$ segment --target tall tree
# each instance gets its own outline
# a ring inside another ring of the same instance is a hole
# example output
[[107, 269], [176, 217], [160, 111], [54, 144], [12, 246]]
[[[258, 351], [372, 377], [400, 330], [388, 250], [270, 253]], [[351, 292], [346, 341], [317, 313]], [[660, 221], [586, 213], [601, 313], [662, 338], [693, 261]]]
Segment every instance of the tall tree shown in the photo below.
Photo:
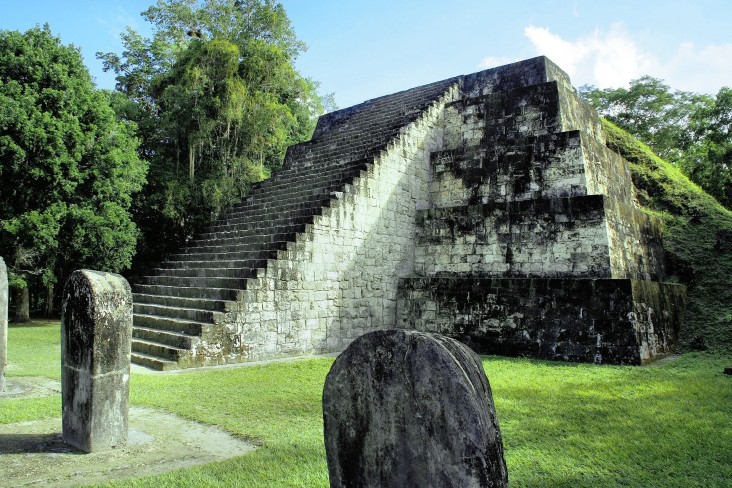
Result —
[[723, 86], [713, 100], [701, 107], [692, 115], [690, 125], [694, 141], [681, 162], [682, 168], [687, 175], [721, 203], [732, 210], [732, 89]]
[[692, 136], [689, 126], [693, 113], [709, 102], [709, 97], [689, 92], [673, 91], [662, 80], [646, 76], [631, 81], [629, 88], [601, 89], [586, 85], [580, 88], [580, 95], [596, 108], [601, 115], [623, 128], [637, 138], [649, 145], [657, 154], [666, 159], [677, 162], [692, 142]]
[[140, 190], [145, 178], [146, 166], [138, 157], [133, 124], [118, 121], [110, 105], [110, 94], [95, 89], [78, 49], [61, 44], [47, 25], [24, 32], [0, 31], [0, 176], [3, 186], [0, 196], [0, 253], [8, 258], [16, 295], [16, 310], [22, 311], [20, 319], [27, 319], [28, 288], [32, 285], [46, 290], [46, 312], [52, 311], [54, 288], [62, 278], [76, 267], [90, 267], [116, 272], [130, 265], [136, 243], [137, 229], [129, 214], [133, 193]]
[[604, 116], [650, 146], [658, 155], [678, 165], [687, 176], [728, 208], [732, 208], [732, 135], [729, 130], [732, 119], [732, 90], [724, 86], [715, 97], [689, 92], [673, 91], [661, 80], [647, 76], [631, 81], [629, 88], [601, 89], [591, 86], [580, 87], [580, 94]]
[[136, 209], [136, 216], [146, 237], [139, 261], [143, 265], [160, 258], [162, 254], [179, 246], [203, 225], [219, 215], [245, 195], [252, 183], [266, 177], [280, 167], [287, 146], [309, 138], [317, 115], [324, 111], [323, 99], [317, 95], [315, 83], [299, 75], [292, 65], [304, 46], [297, 38], [281, 4], [271, 0], [160, 0], [141, 14], [153, 25], [153, 35], [148, 40], [129, 28], [122, 37], [125, 48], [121, 56], [113, 53], [98, 53], [106, 68], [117, 72], [117, 88], [127, 99], [117, 99], [115, 107], [122, 116], [136, 122], [140, 130], [142, 155], [150, 160], [149, 184]]

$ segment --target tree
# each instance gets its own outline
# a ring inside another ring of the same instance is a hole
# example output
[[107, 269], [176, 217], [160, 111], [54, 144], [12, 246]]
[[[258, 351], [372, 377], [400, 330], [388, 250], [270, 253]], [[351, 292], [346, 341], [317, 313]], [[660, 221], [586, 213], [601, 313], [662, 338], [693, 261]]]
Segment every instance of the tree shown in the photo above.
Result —
[[287, 146], [305, 140], [311, 135], [316, 118], [324, 111], [323, 99], [317, 95], [315, 83], [299, 75], [292, 64], [305, 45], [297, 40], [282, 5], [270, 0], [160, 0], [141, 14], [153, 25], [153, 36], [149, 40], [130, 29], [121, 36], [125, 47], [121, 57], [113, 53], [98, 53], [106, 68], [117, 72], [117, 90], [127, 98], [116, 100], [115, 108], [122, 117], [135, 122], [140, 129], [141, 155], [150, 161], [149, 183], [135, 210], [136, 218], [146, 236], [139, 261], [142, 266], [159, 259], [166, 252], [178, 247], [201, 227], [243, 198], [253, 183], [267, 177], [281, 165]]
[[692, 115], [690, 126], [693, 135], [694, 143], [681, 161], [682, 168], [687, 175], [721, 203], [732, 210], [732, 89], [723, 86], [713, 100], [701, 107]]
[[663, 81], [647, 76], [631, 81], [629, 88], [601, 89], [587, 85], [580, 88], [580, 94], [605, 117], [648, 145], [660, 156], [679, 166], [688, 177], [728, 208], [732, 208], [732, 136], [729, 131], [732, 120], [732, 90], [726, 87], [722, 88], [716, 97], [689, 92], [673, 91]]
[[133, 125], [127, 122], [119, 122], [110, 106], [110, 94], [95, 89], [78, 49], [62, 44], [45, 25], [24, 32], [0, 31], [0, 177], [4, 185], [0, 197], [0, 253], [8, 258], [16, 299], [16, 310], [24, 311], [18, 319], [27, 319], [29, 289], [34, 286], [45, 290], [46, 313], [52, 313], [54, 291], [60, 280], [75, 268], [86, 267], [117, 272], [129, 266], [136, 246], [137, 230], [129, 215], [133, 193], [140, 190], [145, 178], [146, 166], [138, 157]]
[[650, 146], [658, 155], [673, 162], [678, 162], [692, 141], [689, 125], [692, 114], [709, 101], [709, 97], [689, 92], [673, 91], [661, 80], [648, 76], [644, 76], [630, 82], [630, 88], [602, 89], [587, 85], [580, 88], [580, 95], [597, 109], [599, 113]]

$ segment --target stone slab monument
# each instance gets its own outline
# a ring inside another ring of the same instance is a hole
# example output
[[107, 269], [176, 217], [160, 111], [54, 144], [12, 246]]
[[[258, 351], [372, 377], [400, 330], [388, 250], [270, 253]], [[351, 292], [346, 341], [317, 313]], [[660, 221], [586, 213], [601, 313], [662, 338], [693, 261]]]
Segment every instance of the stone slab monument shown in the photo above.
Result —
[[127, 439], [131, 340], [132, 326], [132, 298], [130, 286], [121, 275], [88, 270], [77, 270], [71, 274], [66, 283], [63, 293], [61, 336], [62, 370], [62, 412], [63, 438], [65, 442], [85, 452], [99, 451], [124, 444]]
[[5, 372], [7, 364], [7, 344], [8, 322], [8, 314], [9, 292], [7, 270], [4, 260], [0, 256], [0, 392], [4, 390], [5, 384]]
[[492, 399], [490, 387], [478, 355], [457, 340], [436, 334], [402, 330], [386, 330], [368, 333], [358, 338], [337, 358], [326, 379], [323, 395], [324, 434], [331, 487], [507, 487], [508, 483], [501, 436]]

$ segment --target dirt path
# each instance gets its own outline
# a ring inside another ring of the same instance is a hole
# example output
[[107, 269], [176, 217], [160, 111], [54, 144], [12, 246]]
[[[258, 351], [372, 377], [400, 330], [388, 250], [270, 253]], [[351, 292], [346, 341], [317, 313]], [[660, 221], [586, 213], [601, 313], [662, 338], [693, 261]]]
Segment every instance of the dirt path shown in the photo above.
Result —
[[[86, 454], [66, 445], [61, 438], [61, 418], [0, 425], [0, 487], [39, 486], [71, 487], [162, 473], [176, 469], [223, 460], [250, 452], [254, 446], [230, 435], [219, 428], [190, 421], [170, 414], [147, 408], [130, 407], [128, 445], [106, 451]], [[47, 379], [25, 378], [8, 378], [13, 380], [2, 396], [6, 398], [48, 395], [60, 390], [60, 384]], [[0, 398], [0, 409], [4, 399]]]

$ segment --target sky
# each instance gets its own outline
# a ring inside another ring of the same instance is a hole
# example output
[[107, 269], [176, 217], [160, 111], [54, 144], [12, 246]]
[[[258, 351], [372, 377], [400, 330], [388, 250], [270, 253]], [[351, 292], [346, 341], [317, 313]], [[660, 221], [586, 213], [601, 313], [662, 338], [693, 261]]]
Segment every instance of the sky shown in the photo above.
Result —
[[[575, 87], [590, 84], [603, 88], [627, 86], [631, 80], [647, 74], [664, 80], [673, 89], [714, 94], [723, 86], [732, 86], [732, 0], [610, 0], [606, 2], [569, 0], [281, 0], [299, 38], [309, 46], [295, 63], [299, 73], [320, 83], [320, 93], [333, 93], [339, 108], [347, 107], [366, 100], [435, 81], [541, 55], [548, 56], [569, 74]], [[64, 43], [78, 46], [99, 88], [114, 88], [114, 74], [103, 72], [101, 62], [95, 58], [96, 51], [121, 53], [120, 33], [129, 25], [145, 35], [150, 33], [150, 25], [138, 14], [156, 0], [1, 0], [0, 29], [22, 30], [47, 22]]]

